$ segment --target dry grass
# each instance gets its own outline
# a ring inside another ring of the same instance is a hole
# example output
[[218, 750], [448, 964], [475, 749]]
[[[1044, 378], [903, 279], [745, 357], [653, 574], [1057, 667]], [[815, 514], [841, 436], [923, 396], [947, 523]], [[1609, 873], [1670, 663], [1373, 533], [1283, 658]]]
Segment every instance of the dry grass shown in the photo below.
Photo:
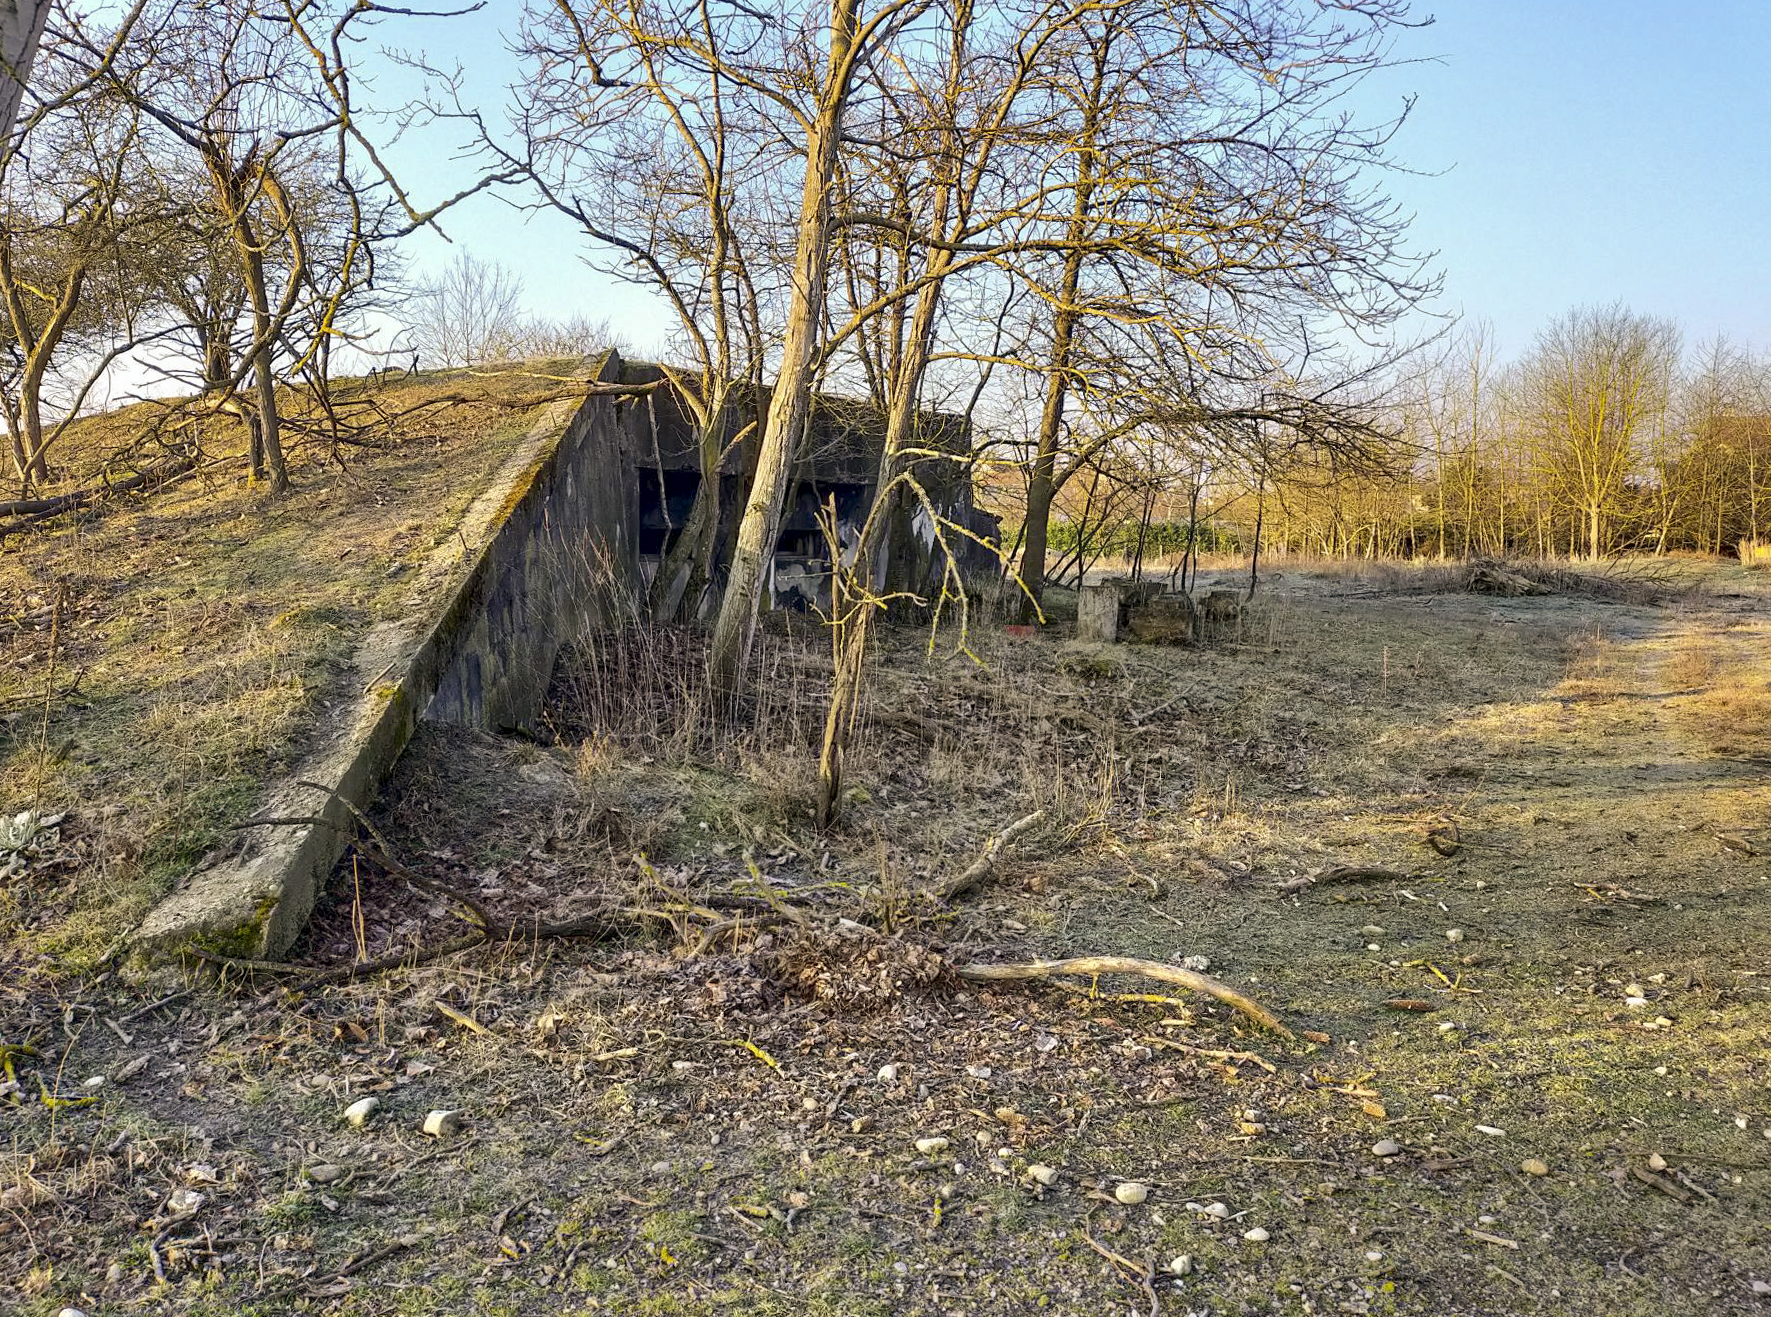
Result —
[[[1327, 557], [1314, 554], [1275, 551], [1261, 554], [1259, 576], [1270, 584], [1295, 576], [1310, 581], [1335, 581], [1351, 588], [1398, 594], [1439, 594], [1469, 591], [1472, 568], [1477, 561], [1493, 561], [1503, 570], [1560, 593], [1638, 605], [1673, 601], [1708, 588], [1709, 559], [1697, 564], [1681, 557], [1636, 557], [1615, 559], [1596, 565], [1582, 561], [1522, 558], [1483, 559]], [[1203, 554], [1198, 569], [1200, 576], [1245, 576], [1251, 565], [1246, 555], [1236, 554]], [[1166, 580], [1181, 566], [1179, 556], [1146, 560], [1144, 578]], [[1091, 570], [1091, 576], [1105, 577], [1129, 574], [1130, 559], [1104, 559]]]
[[[427, 728], [383, 801], [380, 820], [401, 855], [507, 913], [613, 890], [654, 909], [739, 894], [870, 924], [833, 949], [786, 930], [744, 931], [693, 961], [665, 920], [620, 946], [504, 945], [366, 983], [301, 993], [199, 994], [134, 1024], [136, 1004], [85, 995], [136, 1040], [87, 1024], [69, 1074], [108, 1072], [139, 1049], [157, 1058], [144, 1075], [61, 1117], [27, 1103], [6, 1175], [61, 1194], [0, 1219], [0, 1297], [49, 1314], [65, 1303], [214, 1316], [325, 1306], [345, 1317], [485, 1312], [980, 1314], [1149, 1310], [1148, 1296], [1104, 1265], [1089, 1237], [1130, 1258], [1190, 1256], [1193, 1274], [1154, 1277], [1163, 1312], [1371, 1312], [1405, 1316], [1757, 1313], [1767, 1179], [1759, 1088], [1768, 1026], [1761, 951], [1771, 892], [1762, 864], [1719, 842], [1762, 817], [1762, 775], [1706, 752], [1697, 715], [1709, 698], [1748, 687], [1769, 640], [1759, 615], [1630, 609], [1580, 598], [1359, 597], [1326, 590], [1259, 598], [1241, 638], [1202, 648], [1106, 647], [978, 630], [979, 664], [930, 650], [920, 632], [882, 631], [843, 826], [820, 834], [793, 799], [811, 753], [825, 652], [815, 629], [765, 635], [765, 677], [793, 691], [743, 730], [709, 730], [691, 654], [674, 633], [636, 634], [583, 654], [604, 680], [561, 674], [562, 748]], [[1099, 953], [1211, 960], [1210, 971], [1283, 1011], [1297, 1042], [1249, 1035], [1211, 1003], [1126, 1000], [1108, 978], [1065, 992], [912, 987], [936, 967], [944, 961]], [[963, 901], [931, 904], [921, 890], [976, 857], [984, 835], [1043, 802], [1056, 809]], [[194, 1161], [222, 1174], [197, 1225], [159, 1239], [162, 1283], [137, 1222]], [[368, 892], [371, 946], [390, 907], [433, 941], [450, 916], [390, 882]], [[102, 1158], [122, 1128], [132, 1139], [108, 1181], [34, 1155], [53, 1140]], [[348, 869], [319, 915], [331, 957], [354, 955]], [[1287, 888], [1291, 877], [1339, 865], [1384, 866], [1407, 879]], [[434, 1106], [466, 1111], [467, 1138], [414, 1145], [416, 1123]], [[311, 1283], [419, 1230], [429, 1233], [311, 1301]], [[369, 1130], [344, 1128], [341, 1107], [372, 1087], [386, 1106]], [[1455, 858], [1427, 850], [1422, 826], [1449, 815], [1464, 828]], [[1632, 1175], [1656, 1151], [1687, 1202]], [[1102, 1200], [1127, 1177], [1152, 1186], [1141, 1209]], [[346, 1164], [354, 1179], [322, 1189], [302, 1168]], [[1247, 1214], [1223, 1223], [1186, 1207], [1190, 1199]], [[1614, 699], [1566, 699], [1570, 682], [1603, 686]], [[64, 1003], [44, 997], [36, 1018], [53, 1027]], [[1059, 1169], [1049, 1189], [1027, 1174], [1035, 1162]]]
[[[65, 830], [80, 859], [37, 908], [24, 937], [0, 948], [0, 966], [47, 963], [66, 970], [92, 963], [246, 810], [257, 787], [298, 755], [315, 711], [337, 695], [357, 639], [375, 622], [407, 611], [412, 566], [448, 540], [465, 509], [534, 420], [523, 398], [557, 388], [552, 366], [537, 373], [438, 373], [375, 392], [377, 404], [400, 410], [466, 391], [481, 400], [414, 412], [410, 431], [336, 454], [319, 441], [296, 438], [289, 445], [294, 492], [276, 499], [219, 472], [13, 538], [0, 564], [0, 710], [0, 807], [70, 813]], [[141, 404], [76, 426], [59, 454], [70, 486], [85, 481], [158, 410]], [[224, 454], [238, 435], [210, 436]], [[339, 390], [348, 399], [364, 389], [348, 381]]]
[[1747, 539], [1739, 542], [1737, 549], [1738, 558], [1743, 567], [1760, 568], [1771, 566], [1771, 543], [1754, 539]]

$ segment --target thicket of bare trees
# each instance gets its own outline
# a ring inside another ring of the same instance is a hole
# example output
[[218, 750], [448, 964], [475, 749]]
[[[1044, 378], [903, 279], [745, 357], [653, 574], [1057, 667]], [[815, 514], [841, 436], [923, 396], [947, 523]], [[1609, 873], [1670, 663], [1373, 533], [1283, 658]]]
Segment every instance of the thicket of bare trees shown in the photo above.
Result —
[[[1349, 469], [1328, 453], [1294, 452], [1266, 465], [1233, 460], [1214, 469], [1203, 483], [1200, 543], [1207, 549], [1250, 548], [1257, 504], [1264, 509], [1264, 539], [1271, 548], [1332, 556], [1524, 554], [1599, 558], [1624, 553], [1732, 553], [1771, 534], [1766, 478], [1771, 452], [1771, 359], [1719, 338], [1686, 351], [1676, 324], [1613, 305], [1573, 309], [1546, 326], [1517, 361], [1501, 361], [1486, 325], [1463, 325], [1395, 386], [1388, 401], [1394, 439]], [[1064, 507], [1065, 570], [1105, 557], [1134, 557], [1140, 543], [1170, 555], [1189, 542], [1180, 505], [1199, 488], [1177, 453], [1164, 464], [1121, 450]], [[1135, 497], [1154, 482], [1159, 492], [1148, 506]]]
[[[654, 589], [653, 613], [670, 618], [720, 599], [715, 562], [732, 560], [716, 622], [718, 666], [730, 683], [741, 669], [814, 390], [866, 396], [887, 420], [880, 511], [852, 555], [859, 645], [890, 511], [926, 497], [918, 472], [939, 446], [923, 430], [934, 407], [967, 418], [983, 445], [979, 477], [999, 494], [1030, 616], [1050, 575], [1076, 572], [1106, 552], [1142, 560], [1248, 538], [1257, 519], [1275, 544], [1332, 553], [1722, 549], [1762, 535], [1767, 365], [1725, 342], [1684, 357], [1675, 326], [1616, 306], [1570, 311], [1509, 364], [1480, 330], [1448, 335], [1429, 362], [1366, 349], [1433, 290], [1380, 183], [1395, 122], [1360, 124], [1341, 109], [1345, 91], [1383, 63], [1409, 15], [1397, 0], [1343, 4], [912, 0], [808, 0], [767, 12], [718, 0], [566, 0], [528, 6], [515, 33], [526, 68], [509, 106], [448, 106], [488, 160], [463, 193], [493, 184], [574, 220], [593, 264], [662, 295], [680, 322], [670, 374], [697, 427], [704, 474], [722, 471], [735, 434], [753, 433], [734, 545], [715, 545], [721, 482], [708, 477]], [[397, 258], [397, 239], [425, 221], [366, 135], [349, 59], [363, 26], [413, 15], [370, 4], [193, 5], [147, 0], [119, 9], [57, 0], [35, 87], [0, 155], [0, 332], [7, 354], [0, 381], [15, 477], [27, 491], [46, 482], [64, 424], [114, 359], [158, 344], [148, 359], [189, 385], [191, 415], [230, 415], [251, 429], [253, 470], [279, 489], [287, 479], [280, 388], [326, 392], [333, 352], [354, 337]], [[589, 347], [610, 335], [591, 321], [541, 326], [521, 315], [518, 285], [500, 265], [466, 256], [413, 290], [406, 342], [438, 366]]]
[[[921, 496], [916, 467], [932, 455], [917, 427], [935, 402], [1006, 435], [1014, 398], [1028, 399], [1026, 434], [995, 454], [1020, 470], [1025, 491], [1021, 575], [1034, 613], [1043, 587], [1050, 508], [1069, 483], [1159, 429], [1187, 445], [1196, 472], [1244, 452], [1332, 450], [1353, 463], [1383, 438], [1364, 363], [1342, 349], [1382, 332], [1432, 288], [1402, 244], [1403, 221], [1373, 182], [1395, 123], [1359, 124], [1339, 108], [1343, 92], [1382, 63], [1407, 11], [1390, 0], [1334, 5], [1013, 2], [980, 7], [970, 0], [806, 0], [765, 11], [717, 0], [569, 0], [530, 8], [521, 46], [528, 61], [512, 132], [490, 128], [465, 105], [497, 170], [524, 173], [543, 202], [574, 218], [614, 275], [646, 283], [675, 307], [695, 376], [685, 389], [702, 427], [704, 475], [713, 476], [735, 401], [753, 399], [758, 439], [714, 635], [715, 667], [729, 687], [742, 669], [813, 389], [866, 393], [887, 416], [888, 441], [878, 480], [884, 509]], [[718, 481], [704, 477], [685, 556], [662, 571], [655, 608], [668, 616], [705, 576]]]

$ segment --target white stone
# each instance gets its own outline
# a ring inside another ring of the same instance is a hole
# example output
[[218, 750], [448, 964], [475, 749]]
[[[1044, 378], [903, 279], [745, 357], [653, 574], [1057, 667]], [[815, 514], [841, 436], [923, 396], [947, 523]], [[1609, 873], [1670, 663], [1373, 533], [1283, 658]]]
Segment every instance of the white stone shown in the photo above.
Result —
[[1171, 1274], [1178, 1276], [1186, 1276], [1191, 1274], [1194, 1268], [1193, 1256], [1186, 1254], [1182, 1254], [1172, 1258], [1168, 1265], [1168, 1269]]
[[1198, 1210], [1205, 1214], [1221, 1219], [1227, 1219], [1231, 1214], [1229, 1207], [1221, 1201], [1215, 1201]]
[[362, 1129], [381, 1106], [381, 1100], [373, 1095], [358, 1100], [345, 1109], [344, 1118], [351, 1126]]
[[1474, 1127], [1478, 1132], [1491, 1137], [1506, 1137], [1506, 1131], [1496, 1127], [1478, 1124]]
[[1148, 1198], [1149, 1190], [1144, 1184], [1134, 1181], [1125, 1181], [1115, 1187], [1114, 1196], [1119, 1203], [1127, 1205], [1135, 1205], [1143, 1203]]
[[1460, 928], [1454, 928], [1446, 930], [1445, 935], [1446, 939], [1452, 943], [1461, 943], [1465, 938], [1465, 931]]
[[899, 1078], [900, 1068], [897, 1064], [888, 1064], [880, 1067], [877, 1075], [878, 1081], [887, 1083], [894, 1082]]
[[914, 1146], [917, 1152], [924, 1155], [934, 1155], [946, 1151], [951, 1144], [946, 1137], [933, 1136], [916, 1139]]
[[1260, 1243], [1268, 1242], [1270, 1235], [1266, 1229], [1259, 1227], [1254, 1227], [1243, 1233], [1243, 1237], [1246, 1241]]
[[427, 1116], [423, 1124], [423, 1132], [427, 1135], [440, 1138], [451, 1136], [459, 1132], [461, 1122], [459, 1112], [444, 1110], [433, 1110]]
[[343, 1179], [346, 1173], [345, 1168], [339, 1165], [330, 1163], [321, 1163], [309, 1167], [306, 1172], [307, 1178], [315, 1183], [323, 1185], [333, 1184]]
[[1657, 1152], [1650, 1155], [1648, 1159], [1648, 1166], [1653, 1170], [1659, 1172], [1667, 1169], [1668, 1163], [1662, 1155]]
[[1040, 1184], [1050, 1186], [1056, 1183], [1059, 1177], [1059, 1171], [1055, 1168], [1048, 1165], [1035, 1163], [1028, 1168], [1029, 1175]]
[[1373, 1145], [1371, 1151], [1375, 1156], [1387, 1158], [1399, 1155], [1403, 1149], [1396, 1141], [1389, 1139], [1383, 1139]]

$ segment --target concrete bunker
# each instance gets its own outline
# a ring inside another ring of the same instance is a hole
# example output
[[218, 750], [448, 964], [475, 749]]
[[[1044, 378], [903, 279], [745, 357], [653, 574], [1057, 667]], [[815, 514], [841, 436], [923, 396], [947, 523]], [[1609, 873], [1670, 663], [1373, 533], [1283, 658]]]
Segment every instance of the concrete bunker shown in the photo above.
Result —
[[[236, 847], [209, 857], [142, 923], [133, 940], [137, 952], [151, 959], [195, 945], [231, 955], [278, 957], [294, 942], [355, 826], [354, 814], [373, 802], [420, 719], [498, 732], [533, 729], [562, 648], [582, 631], [613, 628], [643, 613], [643, 591], [681, 528], [702, 477], [693, 428], [660, 367], [626, 363], [613, 351], [594, 363], [587, 399], [550, 407], [447, 539], [419, 569], [405, 615], [376, 624], [359, 644], [343, 688], [353, 694], [321, 715], [307, 753], [286, 779], [266, 785], [249, 817], [312, 819], [298, 826], [242, 829]], [[852, 546], [874, 500], [884, 429], [878, 410], [846, 400], [817, 398], [793, 478], [772, 566], [768, 604], [810, 608], [829, 598], [832, 549], [818, 521], [819, 507], [835, 507], [838, 546]], [[942, 455], [918, 463], [918, 479], [938, 515], [977, 530], [995, 528], [972, 504], [967, 427], [957, 418], [929, 414], [917, 442]], [[901, 499], [874, 570], [876, 583], [924, 595], [938, 583], [945, 566], [926, 507]], [[755, 462], [757, 428], [749, 422], [767, 410], [767, 390], [754, 390], [729, 416], [718, 472], [722, 498], [716, 545], [719, 562], [728, 561], [741, 510], [739, 491]], [[717, 599], [717, 578], [693, 611], [704, 617]]]
[[[815, 399], [792, 473], [768, 581], [766, 607], [809, 609], [828, 605], [833, 555], [853, 553], [877, 495], [886, 419], [880, 409], [856, 400], [821, 394]], [[612, 351], [602, 363], [597, 382], [614, 387], [652, 387], [646, 395], [618, 403], [620, 439], [602, 457], [603, 478], [625, 493], [627, 517], [600, 528], [611, 560], [619, 561], [634, 590], [649, 590], [687, 524], [704, 475], [692, 414], [662, 366], [627, 361]], [[714, 529], [713, 579], [686, 611], [704, 621], [716, 607], [771, 395], [768, 386], [736, 387], [720, 426], [719, 525]], [[923, 450], [942, 455], [917, 462], [915, 476], [939, 516], [990, 540], [998, 534], [997, 521], [975, 507], [970, 476], [971, 435], [965, 418], [932, 411], [920, 415], [916, 442]], [[901, 500], [872, 573], [874, 588], [922, 595], [937, 585], [944, 563], [927, 509], [907, 499]], [[994, 557], [966, 536], [949, 541], [969, 570], [994, 566]], [[822, 515], [834, 506], [837, 542], [833, 548]]]

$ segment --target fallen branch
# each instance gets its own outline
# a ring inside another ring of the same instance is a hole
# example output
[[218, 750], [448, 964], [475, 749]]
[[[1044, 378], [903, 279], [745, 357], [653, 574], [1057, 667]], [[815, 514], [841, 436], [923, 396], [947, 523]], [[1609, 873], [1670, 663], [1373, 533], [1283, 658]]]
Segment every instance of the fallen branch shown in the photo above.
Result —
[[1282, 892], [1295, 891], [1314, 885], [1341, 882], [1370, 881], [1408, 881], [1412, 877], [1408, 873], [1384, 868], [1360, 866], [1337, 866], [1313, 875], [1307, 875], [1278, 884], [1274, 890]]
[[1213, 1059], [1251, 1064], [1256, 1065], [1269, 1074], [1277, 1074], [1277, 1067], [1254, 1052], [1203, 1048], [1161, 1036], [1149, 1035], [1143, 1037], [1143, 1041], [1149, 1045]]
[[1406, 998], [1393, 998], [1383, 1001], [1384, 1007], [1390, 1010], [1425, 1013], [1430, 1013], [1437, 1009], [1436, 1005], [1428, 999]]
[[1665, 1177], [1656, 1174], [1632, 1163], [1629, 1167], [1629, 1171], [1637, 1180], [1658, 1190], [1683, 1204], [1688, 1205], [1693, 1201], [1693, 1195], [1684, 1188]]
[[1109, 1248], [1094, 1238], [1085, 1223], [1082, 1228], [1084, 1239], [1094, 1250], [1113, 1264], [1123, 1279], [1142, 1287], [1150, 1303], [1149, 1317], [1159, 1317], [1160, 1306], [1154, 1286], [1155, 1266], [1153, 1260], [1140, 1264], [1129, 1259]]
[[0, 503], [0, 517], [10, 518], [0, 522], [0, 539], [61, 515], [86, 508], [98, 500], [136, 491], [155, 483], [162, 485], [169, 484], [194, 471], [197, 465], [194, 459], [184, 458], [154, 469], [99, 486], [48, 498], [16, 500]]
[[1044, 820], [1046, 811], [1039, 810], [1014, 822], [1001, 833], [991, 838], [979, 858], [963, 872], [942, 887], [938, 894], [942, 900], [951, 900], [976, 885], [991, 873], [1006, 847], [1023, 834]]
[[345, 1279], [403, 1250], [417, 1246], [424, 1238], [426, 1232], [421, 1231], [398, 1237], [387, 1244], [346, 1263], [338, 1273], [338, 1279]]
[[1198, 688], [1194, 686], [1174, 694], [1168, 699], [1142, 712], [1132, 712], [1129, 719], [1135, 727], [1147, 720], [1188, 699]]
[[994, 981], [1048, 979], [1063, 975], [1132, 974], [1174, 984], [1215, 998], [1235, 1008], [1263, 1027], [1288, 1038], [1293, 1035], [1275, 1014], [1230, 986], [1208, 976], [1175, 966], [1133, 958], [1113, 956], [1090, 956], [1057, 960], [991, 965], [974, 963], [954, 966], [953, 971], [957, 977], [971, 981]]
[[695, 959], [709, 951], [720, 938], [728, 934], [743, 931], [758, 930], [789, 922], [802, 922], [795, 916], [783, 913], [745, 915], [720, 921], [703, 929], [696, 945], [687, 952], [686, 959]]

